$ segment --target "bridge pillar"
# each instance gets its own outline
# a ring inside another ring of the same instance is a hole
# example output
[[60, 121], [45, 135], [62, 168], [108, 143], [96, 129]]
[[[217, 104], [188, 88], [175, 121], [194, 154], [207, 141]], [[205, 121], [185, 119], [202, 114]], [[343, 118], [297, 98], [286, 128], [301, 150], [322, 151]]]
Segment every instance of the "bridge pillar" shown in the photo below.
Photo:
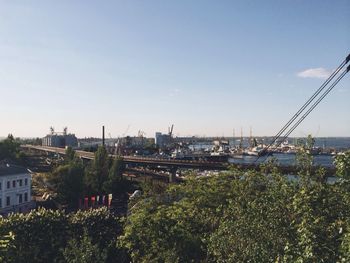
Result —
[[174, 183], [178, 180], [177, 179], [176, 175], [177, 169], [176, 167], [172, 167], [170, 170], [169, 179], [169, 183]]

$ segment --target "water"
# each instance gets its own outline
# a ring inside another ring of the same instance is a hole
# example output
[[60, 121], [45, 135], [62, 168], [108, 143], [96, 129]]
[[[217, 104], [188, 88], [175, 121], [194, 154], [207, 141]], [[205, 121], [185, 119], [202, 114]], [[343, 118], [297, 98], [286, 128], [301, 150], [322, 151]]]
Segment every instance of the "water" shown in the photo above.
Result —
[[[350, 149], [350, 137], [319, 137], [315, 139], [315, 146], [323, 148], [330, 148], [339, 151]], [[330, 155], [313, 155], [314, 165], [320, 165], [326, 167], [334, 167], [334, 156]], [[241, 158], [229, 158], [229, 163], [240, 164], [250, 164], [255, 162], [260, 163], [266, 161], [267, 157], [265, 156], [261, 157], [257, 162], [257, 157], [253, 156], [244, 156]], [[281, 165], [292, 165], [296, 162], [295, 158], [295, 154], [278, 153], [274, 153], [272, 156], [276, 158]], [[211, 149], [213, 144], [205, 142], [192, 145], [190, 145], [190, 149], [194, 150], [198, 150]], [[257, 139], [258, 143], [262, 143], [268, 144], [272, 141], [272, 137], [260, 137], [255, 139]], [[230, 147], [237, 146], [239, 145], [240, 141], [238, 138], [228, 138]], [[242, 143], [243, 147], [245, 148], [249, 146], [249, 137], [244, 137]], [[288, 138], [289, 144], [295, 144], [299, 138], [293, 138]], [[268, 158], [272, 158], [270, 154]], [[300, 138], [300, 139], [307, 140], [304, 138]]]
[[[315, 147], [327, 148], [331, 148], [335, 149], [339, 151], [340, 150], [350, 149], [350, 137], [316, 137], [315, 140]], [[257, 137], [257, 142], [260, 143], [268, 144], [272, 141], [273, 137]], [[298, 139], [304, 140], [305, 142], [306, 138], [300, 138], [294, 137], [292, 138], [288, 138], [289, 145], [290, 144], [294, 145], [296, 144]], [[229, 140], [231, 146], [237, 145], [235, 146], [239, 146], [240, 139], [236, 138], [232, 138], [230, 139]], [[242, 143], [243, 147], [248, 147], [250, 138], [248, 137], [244, 137]]]
[[[313, 139], [315, 139], [315, 145], [316, 147], [327, 148], [331, 148], [335, 149], [339, 151], [340, 150], [350, 149], [350, 137], [318, 137]], [[210, 148], [214, 145], [213, 144], [209, 142], [199, 142], [194, 145], [189, 146], [197, 150], [200, 149]], [[256, 139], [258, 143], [261, 143], [268, 144], [272, 141], [273, 137], [257, 137]], [[237, 138], [229, 138], [225, 139], [228, 140], [231, 147], [234, 146], [238, 146], [240, 142], [240, 139], [236, 137]], [[245, 148], [249, 146], [249, 142], [250, 138], [248, 137], [243, 137], [242, 146]], [[290, 144], [296, 144], [297, 140], [300, 139], [307, 140], [304, 138], [300, 138], [295, 137], [291, 138], [288, 138], [289, 145]]]
[[[250, 164], [255, 162], [259, 164], [265, 162], [267, 158], [272, 158], [272, 157], [276, 158], [279, 164], [283, 166], [292, 165], [296, 163], [295, 159], [296, 155], [295, 154], [279, 153], [275, 153], [271, 156], [272, 155], [266, 156], [262, 156], [258, 160], [256, 156], [242, 156], [242, 158], [229, 158], [229, 162], [235, 164]], [[314, 155], [313, 158], [314, 164], [326, 167], [334, 167], [334, 156], [330, 155]]]

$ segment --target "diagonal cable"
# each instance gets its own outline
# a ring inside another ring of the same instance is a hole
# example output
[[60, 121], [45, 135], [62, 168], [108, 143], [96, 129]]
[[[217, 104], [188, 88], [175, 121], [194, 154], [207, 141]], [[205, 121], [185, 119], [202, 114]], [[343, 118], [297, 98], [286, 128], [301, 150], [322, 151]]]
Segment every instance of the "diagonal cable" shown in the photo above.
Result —
[[[284, 141], [300, 124], [315, 108], [329, 93], [339, 82], [350, 70], [350, 65], [349, 65], [346, 70], [343, 71], [336, 80], [332, 83], [330, 87], [328, 87], [326, 91], [322, 94], [302, 116], [288, 131], [284, 136], [282, 141]], [[278, 147], [281, 143], [281, 142], [276, 146]]]
[[329, 83], [350, 60], [350, 53], [346, 58], [338, 67], [327, 79], [319, 88], [304, 104], [297, 112], [283, 127], [274, 137], [270, 144], [263, 149], [262, 152], [265, 153], [276, 141], [288, 128], [296, 119], [311, 103], [321, 92]]

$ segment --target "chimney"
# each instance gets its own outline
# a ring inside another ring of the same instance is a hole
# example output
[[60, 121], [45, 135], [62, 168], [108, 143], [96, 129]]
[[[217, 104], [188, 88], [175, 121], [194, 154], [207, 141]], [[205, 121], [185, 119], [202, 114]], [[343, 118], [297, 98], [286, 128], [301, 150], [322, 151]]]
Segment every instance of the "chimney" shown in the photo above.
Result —
[[105, 128], [106, 127], [102, 126], [102, 144], [104, 148], [105, 146]]

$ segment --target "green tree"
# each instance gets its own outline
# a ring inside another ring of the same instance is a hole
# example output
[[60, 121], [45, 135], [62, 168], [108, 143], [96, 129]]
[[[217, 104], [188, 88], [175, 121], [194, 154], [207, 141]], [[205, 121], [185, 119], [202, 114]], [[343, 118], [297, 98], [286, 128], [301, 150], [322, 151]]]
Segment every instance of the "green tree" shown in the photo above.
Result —
[[69, 218], [70, 232], [70, 236], [72, 239], [79, 240], [85, 234], [87, 234], [91, 240], [92, 244], [97, 245], [100, 252], [106, 252], [106, 262], [115, 262], [116, 258], [120, 259], [120, 262], [130, 262], [126, 260], [128, 258], [123, 248], [116, 248], [117, 237], [121, 235], [122, 231], [123, 222], [109, 211], [106, 207], [103, 207], [98, 209], [92, 209], [85, 211], [78, 211], [77, 213], [71, 214]]
[[19, 145], [18, 141], [15, 140], [12, 134], [9, 134], [7, 138], [4, 140], [0, 142], [0, 160], [5, 159], [10, 159], [14, 160], [16, 159], [16, 155], [19, 151]]
[[125, 165], [122, 157], [118, 156], [114, 159], [114, 160], [112, 165], [109, 171], [108, 177], [104, 184], [104, 188], [105, 192], [110, 193], [117, 194], [121, 193], [127, 189], [124, 189], [125, 185], [126, 185], [123, 179], [123, 173], [125, 169]]
[[345, 196], [343, 191], [339, 191], [341, 186], [324, 183], [313, 183], [306, 185], [301, 185], [293, 195], [292, 202], [288, 204], [292, 219], [290, 227], [296, 234], [295, 239], [291, 240], [286, 249], [284, 258], [286, 262], [336, 262], [339, 257], [341, 242], [341, 238], [343, 234], [342, 230], [345, 225], [345, 219], [349, 217], [349, 206], [346, 201], [347, 197]]
[[[343, 237], [341, 246], [340, 251], [340, 262], [350, 262], [350, 227], [350, 223], [348, 222], [346, 227], [347, 231], [345, 235]], [[346, 229], [341, 229], [341, 231], [344, 231]]]
[[64, 258], [67, 263], [86, 263], [107, 262], [107, 253], [106, 249], [100, 249], [97, 244], [93, 244], [92, 240], [85, 231], [81, 238], [77, 239], [74, 238], [69, 240], [67, 245], [63, 252]]
[[73, 148], [69, 146], [69, 147], [66, 148], [65, 155], [65, 162], [68, 163], [74, 162], [78, 162], [79, 157], [78, 157], [76, 153], [73, 149]]
[[193, 178], [189, 179], [185, 184], [171, 186], [165, 193], [154, 196], [147, 196], [146, 199], [140, 200], [134, 206], [125, 227], [124, 234], [120, 239], [121, 244], [128, 249], [134, 262], [199, 262], [207, 258], [207, 244], [209, 235], [217, 228], [223, 213], [225, 207], [228, 203], [228, 199], [234, 195], [231, 188], [234, 183], [239, 182], [235, 178], [239, 176], [236, 172], [232, 172], [233, 174], [219, 176], [217, 177], [203, 178], [200, 180]]
[[284, 248], [289, 240], [293, 240], [294, 232], [290, 228], [290, 215], [287, 205], [290, 201], [294, 188], [284, 177], [276, 173], [272, 179], [265, 175], [251, 171], [245, 174], [244, 180], [237, 180], [231, 190], [234, 194], [234, 198], [230, 198], [228, 206], [224, 210], [219, 226], [210, 236], [208, 247], [213, 261], [218, 262], [279, 262], [284, 253]]
[[[117, 248], [116, 244], [117, 238], [122, 233], [122, 221], [109, 212], [107, 208], [100, 208], [100, 209], [81, 211], [74, 213], [66, 214], [62, 211], [57, 211], [42, 209], [32, 211], [28, 214], [12, 214], [5, 218], [0, 217], [0, 237], [5, 237], [7, 238], [0, 238], [0, 245], [6, 244], [6, 248], [0, 247], [0, 258], [7, 263], [18, 263], [63, 262], [69, 259], [73, 262], [78, 258], [73, 255], [75, 248], [78, 248], [76, 252], [83, 259], [92, 259], [94, 256], [99, 260], [94, 262], [124, 262], [130, 262], [123, 249]], [[10, 237], [6, 237], [9, 233], [12, 233]], [[96, 255], [90, 253], [97, 253]], [[105, 261], [98, 261], [102, 259]]]
[[[6, 258], [8, 253], [10, 249], [11, 244], [10, 242], [14, 240], [14, 236], [12, 232], [10, 232], [6, 235], [1, 235], [0, 238], [0, 263], [5, 262], [6, 262]], [[13, 244], [12, 247], [13, 249]]]
[[77, 207], [79, 198], [81, 198], [83, 194], [84, 188], [83, 180], [84, 176], [84, 170], [83, 166], [79, 163], [75, 162], [71, 162], [71, 163], [63, 165], [58, 166], [52, 173], [49, 178], [49, 182], [53, 187], [56, 193], [57, 193], [57, 197], [58, 201], [63, 203], [68, 204], [73, 207]]
[[104, 192], [104, 188], [103, 187], [105, 182], [107, 181], [109, 173], [110, 159], [105, 147], [101, 146], [97, 149], [97, 150], [94, 155], [94, 159], [91, 164], [85, 175], [85, 182], [87, 190], [87, 194], [99, 194]]
[[40, 209], [26, 214], [11, 214], [6, 218], [0, 218], [0, 235], [6, 235], [11, 231], [13, 234], [13, 238], [8, 244], [9, 246], [4, 257], [7, 263], [36, 263], [57, 262], [62, 259], [62, 253], [59, 251], [65, 246], [67, 235], [66, 235], [68, 227], [67, 218], [62, 211], [56, 211]]
[[335, 163], [337, 171], [337, 176], [338, 176], [344, 179], [349, 180], [350, 178], [350, 151], [346, 151], [346, 152], [340, 154], [336, 156]]

